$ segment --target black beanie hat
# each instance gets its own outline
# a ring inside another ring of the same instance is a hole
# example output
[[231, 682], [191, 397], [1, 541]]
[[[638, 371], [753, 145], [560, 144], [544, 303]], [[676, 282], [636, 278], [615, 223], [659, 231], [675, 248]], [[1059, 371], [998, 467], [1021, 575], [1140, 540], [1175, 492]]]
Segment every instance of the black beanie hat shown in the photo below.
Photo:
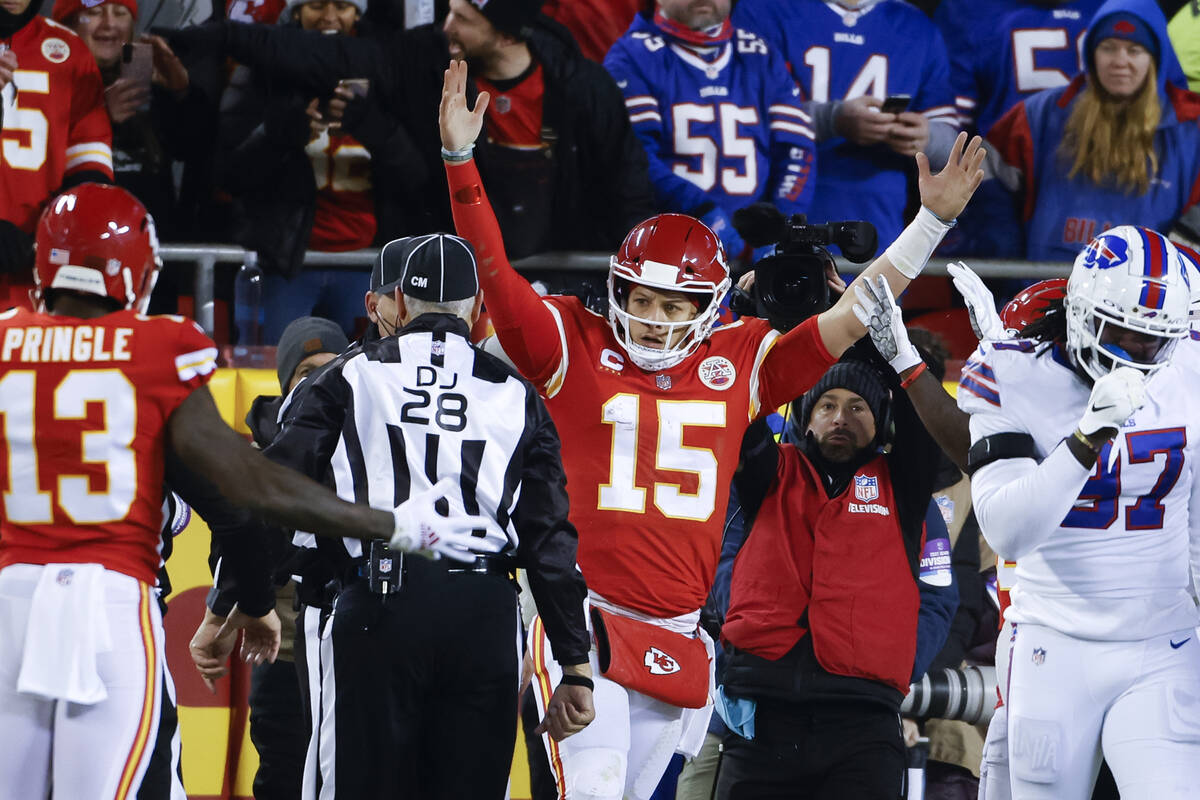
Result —
[[518, 38], [525, 38], [525, 29], [532, 24], [538, 15], [543, 2], [539, 0], [468, 0], [472, 5], [485, 16], [494, 27], [502, 32]]
[[285, 392], [297, 367], [305, 358], [318, 353], [328, 353], [339, 354], [347, 348], [349, 344], [346, 336], [339, 325], [329, 320], [315, 317], [301, 317], [290, 323], [282, 333], [276, 352], [277, 372], [281, 389]]
[[884, 432], [878, 430], [882, 423], [881, 416], [889, 396], [889, 390], [882, 377], [873, 366], [865, 362], [853, 360], [846, 360], [833, 365], [822, 377], [800, 400], [800, 414], [795, 418], [796, 432], [802, 435], [807, 429], [812, 412], [819, 398], [831, 389], [838, 388], [846, 389], [863, 398], [872, 412], [877, 427], [877, 441]]

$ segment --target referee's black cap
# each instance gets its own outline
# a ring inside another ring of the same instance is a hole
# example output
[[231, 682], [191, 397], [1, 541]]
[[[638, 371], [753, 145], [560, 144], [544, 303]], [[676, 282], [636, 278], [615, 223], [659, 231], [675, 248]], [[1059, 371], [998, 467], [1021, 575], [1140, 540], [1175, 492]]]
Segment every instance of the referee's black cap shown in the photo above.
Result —
[[474, 250], [467, 240], [451, 234], [435, 233], [392, 240], [383, 246], [374, 264], [371, 276], [371, 291], [377, 294], [390, 294], [397, 288], [406, 296], [431, 302], [444, 303], [475, 297], [479, 290]]

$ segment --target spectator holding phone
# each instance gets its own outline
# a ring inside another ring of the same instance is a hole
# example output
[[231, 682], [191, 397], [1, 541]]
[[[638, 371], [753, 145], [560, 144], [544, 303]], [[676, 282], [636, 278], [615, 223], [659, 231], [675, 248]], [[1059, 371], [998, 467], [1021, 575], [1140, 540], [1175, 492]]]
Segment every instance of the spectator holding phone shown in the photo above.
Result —
[[[223, 138], [236, 144], [222, 170], [221, 181], [234, 198], [234, 238], [240, 245], [257, 251], [263, 272], [263, 344], [275, 343], [290, 320], [311, 314], [332, 319], [351, 335], [362, 312], [360, 277], [342, 270], [303, 268], [305, 249], [329, 252], [353, 251], [388, 241], [408, 232], [405, 195], [426, 181], [423, 158], [400, 123], [382, 102], [370, 79], [348, 74], [315, 96], [311, 88], [270, 76], [267, 69], [255, 70], [249, 87], [241, 92], [231, 87], [223, 101]], [[367, 0], [288, 0], [282, 24], [344, 38], [353, 46], [360, 43], [350, 37], [371, 37], [370, 23], [361, 19]], [[259, 124], [246, 137], [233, 129], [238, 108], [262, 108]]]
[[112, 181], [111, 130], [104, 109], [101, 79], [95, 64], [78, 37], [36, 14], [39, 4], [33, 0], [1, 0], [0, 5], [0, 219], [0, 311], [16, 304], [28, 308], [32, 279], [34, 227], [47, 201], [65, 188], [87, 181], [106, 182]]
[[817, 182], [808, 217], [814, 221], [861, 219], [875, 224], [880, 242], [893, 241], [903, 226], [908, 187], [907, 172], [917, 151], [927, 152], [935, 169], [941, 166], [958, 132], [946, 47], [939, 32], [922, 12], [902, 0], [743, 0], [734, 9], [733, 24], [758, 34], [787, 61], [808, 102], [818, 143]]
[[154, 217], [160, 236], [170, 239], [174, 233], [175, 201], [172, 163], [204, 145], [195, 136], [203, 127], [201, 117], [206, 111], [198, 96], [192, 93], [188, 72], [162, 37], [143, 35], [135, 42], [135, 31], [139, 10], [137, 0], [103, 0], [99, 3], [80, 0], [56, 0], [50, 13], [53, 20], [74, 30], [84, 42], [98, 66], [104, 89], [104, 101], [112, 129], [112, 157], [115, 182], [139, 198]]

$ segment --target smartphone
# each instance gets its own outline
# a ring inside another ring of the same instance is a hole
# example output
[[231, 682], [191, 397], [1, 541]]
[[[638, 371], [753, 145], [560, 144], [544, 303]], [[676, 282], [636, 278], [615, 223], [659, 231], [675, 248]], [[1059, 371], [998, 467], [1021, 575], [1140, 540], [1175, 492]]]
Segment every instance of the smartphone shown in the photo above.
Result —
[[119, 77], [144, 88], [147, 98], [146, 102], [139, 110], [149, 109], [149, 100], [153, 67], [153, 45], [146, 43], [127, 43], [123, 46], [120, 67]]
[[353, 79], [341, 79], [337, 84], [339, 88], [347, 88], [355, 95], [359, 97], [366, 97], [369, 90], [369, 79], [363, 78], [355, 78]]
[[897, 94], [887, 96], [880, 107], [880, 112], [885, 113], [895, 114], [907, 110], [912, 100], [912, 96], [908, 94]]

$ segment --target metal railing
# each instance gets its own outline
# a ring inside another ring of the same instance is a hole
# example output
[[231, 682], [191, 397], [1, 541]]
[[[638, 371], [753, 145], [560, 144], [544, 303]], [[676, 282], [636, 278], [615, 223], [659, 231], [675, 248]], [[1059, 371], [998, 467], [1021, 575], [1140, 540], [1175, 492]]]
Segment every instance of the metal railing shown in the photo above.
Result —
[[[237, 246], [219, 245], [182, 244], [161, 246], [160, 253], [165, 263], [191, 262], [196, 265], [193, 290], [196, 320], [211, 336], [214, 330], [214, 276], [217, 263], [247, 264], [257, 262], [256, 254]], [[514, 261], [514, 267], [521, 272], [545, 271], [603, 273], [608, 269], [610, 254], [568, 251], [543, 253]], [[972, 269], [985, 278], [1002, 279], [1039, 279], [1069, 276], [1071, 264], [1067, 263], [987, 259], [966, 259]], [[307, 251], [304, 261], [305, 266], [368, 272], [377, 255], [379, 249], [367, 249], [349, 252], [327, 252]], [[928, 275], [945, 275], [947, 264], [953, 259], [934, 259], [923, 272]], [[866, 267], [839, 259], [837, 268], [844, 273], [856, 274]]]

